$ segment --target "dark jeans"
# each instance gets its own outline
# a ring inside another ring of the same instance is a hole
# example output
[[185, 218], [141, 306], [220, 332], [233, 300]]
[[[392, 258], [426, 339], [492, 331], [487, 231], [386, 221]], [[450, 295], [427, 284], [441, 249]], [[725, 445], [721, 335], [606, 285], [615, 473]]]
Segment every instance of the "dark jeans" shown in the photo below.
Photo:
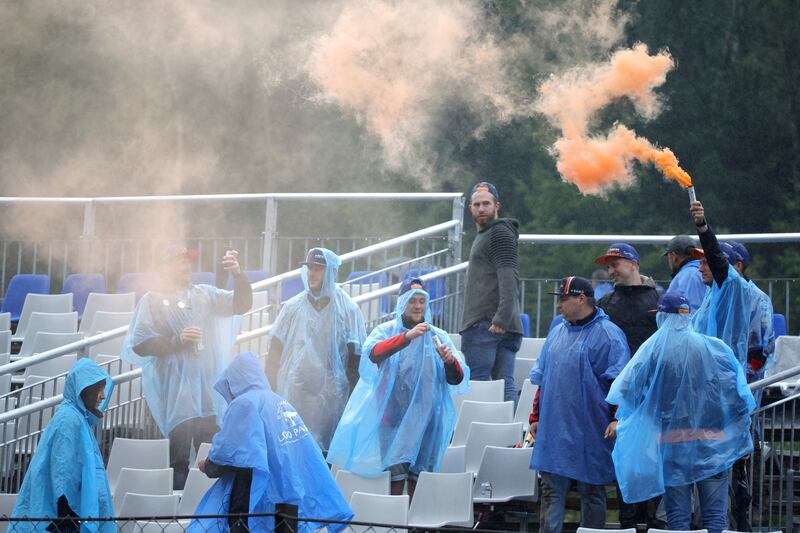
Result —
[[[541, 471], [542, 485], [540, 520], [540, 533], [560, 533], [562, 529], [567, 495], [572, 480], [566, 477]], [[577, 481], [577, 487], [581, 497], [581, 519], [580, 526], [595, 529], [601, 529], [605, 528], [606, 510], [606, 494], [604, 485], [594, 485]]]
[[[719, 533], [728, 528], [727, 514], [728, 510], [728, 485], [729, 479], [728, 470], [716, 475], [697, 482], [703, 526], [710, 533]], [[691, 502], [692, 484], [681, 486], [668, 486], [665, 491], [664, 500], [668, 523], [668, 530], [687, 531], [691, 529]]]
[[174, 490], [183, 490], [189, 469], [189, 462], [193, 441], [196, 448], [202, 443], [206, 442], [210, 443], [212, 438], [219, 430], [215, 416], [191, 419], [176, 426], [169, 435], [170, 459], [170, 465], [174, 470], [173, 486]]
[[481, 321], [461, 332], [462, 340], [462, 350], [470, 370], [472, 380], [483, 381], [505, 379], [504, 401], [517, 401], [517, 391], [514, 381], [514, 370], [516, 354], [521, 345], [522, 335], [517, 333], [510, 333], [498, 334], [489, 332], [490, 321]]
[[662, 521], [657, 519], [656, 514], [661, 498], [660, 496], [641, 502], [631, 504], [624, 502], [620, 489], [617, 483], [616, 488], [617, 498], [619, 506], [619, 520], [621, 529], [636, 528], [637, 524], [644, 523], [650, 529], [664, 529], [665, 525]]
[[732, 466], [732, 480], [730, 488], [732, 494], [730, 495], [731, 515], [733, 522], [731, 525], [735, 531], [752, 531], [750, 520], [750, 509], [752, 498], [748, 473], [748, 468], [749, 460], [740, 459]]

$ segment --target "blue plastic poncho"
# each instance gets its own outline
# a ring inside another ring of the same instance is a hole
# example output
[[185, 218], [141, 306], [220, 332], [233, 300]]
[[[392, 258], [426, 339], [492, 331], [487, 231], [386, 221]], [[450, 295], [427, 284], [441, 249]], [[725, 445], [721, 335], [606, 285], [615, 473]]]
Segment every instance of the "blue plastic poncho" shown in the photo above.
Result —
[[659, 329], [639, 349], [630, 363], [613, 383], [606, 401], [619, 406], [616, 444], [613, 453], [617, 478], [625, 501], [631, 503], [642, 501], [664, 493], [665, 486], [682, 486], [702, 480], [727, 469], [739, 458], [751, 452], [753, 448], [749, 430], [755, 402], [747, 386], [743, 370], [728, 346], [719, 339], [693, 332], [688, 315], [658, 313]]
[[611, 456], [613, 441], [604, 438], [605, 431], [612, 418], [610, 407], [605, 400], [611, 381], [615, 379], [630, 358], [629, 349], [624, 333], [613, 324], [602, 309], [596, 308], [597, 314], [587, 325], [579, 326], [564, 321], [555, 327], [548, 335], [539, 357], [530, 374], [532, 383], [540, 386], [540, 416], [530, 469], [552, 473], [592, 484], [606, 484], [614, 481], [614, 471]]
[[751, 289], [747, 281], [737, 273], [733, 266], [727, 264], [728, 270], [727, 277], [720, 287], [715, 280], [706, 292], [703, 302], [697, 312], [692, 315], [692, 326], [695, 331], [723, 340], [733, 351], [736, 358], [744, 368], [747, 363], [748, 340], [751, 306]]
[[[470, 373], [462, 354], [457, 350], [446, 332], [433, 326], [423, 335], [412, 340], [408, 346], [376, 365], [368, 358], [377, 343], [408, 331], [403, 324], [402, 316], [412, 295], [423, 294], [428, 304], [428, 293], [420, 289], [412, 289], [399, 297], [396, 307], [396, 318], [377, 326], [366, 340], [360, 364], [360, 379], [351, 396], [331, 444], [327, 458], [328, 462], [363, 476], [376, 476], [395, 464], [410, 463], [411, 472], [433, 471], [437, 469], [454, 430], [456, 415], [451, 394], [463, 394], [469, 391]], [[459, 385], [449, 385], [446, 380], [444, 363], [435, 348], [434, 335], [453, 352], [463, 370], [463, 379]], [[430, 306], [426, 305], [425, 322], [431, 324]]]
[[766, 370], [774, 366], [775, 362], [774, 312], [772, 303], [768, 295], [758, 288], [750, 279], [748, 283], [751, 289], [751, 310], [748, 337], [748, 351], [761, 351], [766, 360], [763, 367], [757, 372], [747, 364], [747, 377], [749, 382], [763, 378]]
[[[313, 295], [308, 284], [308, 268], [304, 265], [300, 273], [306, 290], [284, 303], [270, 334], [279, 340], [283, 347], [277, 381], [276, 391], [296, 408], [322, 449], [327, 449], [346, 404], [350, 389], [347, 372], [348, 343], [355, 345], [355, 354], [360, 354], [366, 334], [363, 317], [360, 309], [345, 291], [335, 284], [341, 260], [332, 251], [322, 248], [317, 248], [324, 253], [327, 264], [320, 295]], [[331, 301], [320, 310], [316, 309], [311, 301], [327, 298]]]
[[680, 294], [687, 298], [692, 312], [696, 312], [702, 304], [707, 287], [703, 281], [702, 276], [699, 270], [700, 264], [700, 260], [691, 260], [682, 266], [673, 278], [667, 290], [668, 293], [675, 293]]
[[[57, 500], [64, 495], [73, 511], [81, 517], [109, 517], [114, 515], [112, 500], [102, 457], [92, 427], [99, 419], [88, 410], [80, 396], [82, 391], [100, 381], [106, 380], [106, 399], [97, 409], [104, 412], [114, 386], [109, 375], [89, 359], [80, 359], [68, 372], [65, 382], [62, 402], [44, 431], [32, 459], [15, 504], [11, 517], [57, 517]], [[50, 522], [15, 522], [10, 525], [9, 531], [24, 532], [43, 532]], [[112, 533], [116, 531], [115, 522], [81, 522], [82, 531]]]
[[[261, 364], [252, 353], [244, 353], [237, 356], [214, 387], [229, 404], [220, 431], [214, 436], [208, 458], [216, 464], [253, 469], [249, 505], [249, 513], [275, 513], [275, 503], [288, 503], [298, 506], [299, 517], [338, 520], [351, 520], [354, 515], [333, 478], [321, 452], [303, 421], [292, 406], [272, 391]], [[234, 474], [224, 474], [209, 490], [196, 509], [196, 515], [223, 514], [228, 513]], [[228, 531], [227, 519], [192, 520], [189, 530], [195, 532]], [[272, 531], [274, 524], [273, 517], [251, 517], [248, 522], [251, 531]], [[299, 521], [299, 531], [312, 531], [327, 526], [330, 531], [345, 529], [343, 525]]]
[[[153, 417], [162, 434], [166, 437], [178, 424], [191, 419], [216, 415], [219, 424], [226, 404], [213, 391], [214, 384], [230, 361], [239, 323], [233, 319], [233, 292], [206, 285], [193, 285], [188, 290], [177, 293], [164, 293], [150, 292], [144, 295], [137, 305], [132, 322], [125, 339], [121, 356], [126, 362], [142, 366], [142, 391]], [[153, 355], [141, 356], [132, 349], [147, 339], [160, 336], [178, 336], [186, 326], [201, 327], [203, 334], [202, 345], [189, 344], [181, 347], [179, 353], [160, 357]]]

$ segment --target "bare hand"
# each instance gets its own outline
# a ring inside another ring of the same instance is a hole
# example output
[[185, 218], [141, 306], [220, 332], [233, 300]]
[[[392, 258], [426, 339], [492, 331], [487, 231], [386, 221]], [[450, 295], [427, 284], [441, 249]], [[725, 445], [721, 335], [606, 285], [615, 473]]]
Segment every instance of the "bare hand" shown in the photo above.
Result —
[[452, 352], [450, 348], [444, 344], [439, 344], [436, 349], [443, 362], [446, 364], [452, 364], [455, 359], [455, 357]]
[[239, 253], [235, 250], [227, 250], [225, 255], [222, 259], [222, 264], [224, 269], [232, 274], [237, 275], [241, 273], [241, 269], [238, 261], [238, 257]]
[[202, 458], [204, 459], [199, 460], [197, 464], [198, 469], [203, 473], [205, 473], [206, 469], [207, 462], [207, 458]]
[[185, 345], [193, 343], [198, 343], [202, 341], [202, 329], [194, 326], [188, 326], [181, 331], [180, 336], [180, 342]]
[[425, 334], [429, 330], [429, 326], [426, 322], [421, 322], [405, 333], [405, 336], [408, 341], [412, 341], [412, 340]]
[[606, 429], [604, 434], [604, 438], [609, 439], [615, 439], [616, 437], [616, 432], [617, 422], [618, 421], [614, 420], [609, 423], [609, 424]]
[[506, 333], [506, 329], [503, 328], [494, 324], [491, 324], [488, 329], [489, 332], [492, 333], [498, 334], [502, 334]]
[[704, 209], [700, 201], [696, 201], [691, 203], [690, 208], [690, 212], [693, 218], [693, 221], [696, 225], [705, 222]]

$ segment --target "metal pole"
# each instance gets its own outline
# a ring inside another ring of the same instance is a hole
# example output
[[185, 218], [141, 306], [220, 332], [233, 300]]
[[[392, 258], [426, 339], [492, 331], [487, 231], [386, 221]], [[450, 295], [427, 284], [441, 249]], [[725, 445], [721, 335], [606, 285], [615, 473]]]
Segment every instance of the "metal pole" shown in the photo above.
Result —
[[262, 270], [268, 272], [270, 276], [275, 274], [277, 270], [277, 202], [275, 198], [269, 196], [265, 203], [265, 221], [262, 252]]
[[96, 207], [93, 201], [89, 200], [84, 206], [83, 232], [81, 238], [82, 245], [81, 256], [82, 263], [81, 268], [83, 272], [91, 272], [91, 255], [92, 241], [95, 237], [96, 219]]
[[793, 487], [795, 470], [789, 469], [787, 473], [787, 481], [786, 492], [787, 496], [786, 501], [786, 529], [787, 533], [793, 533]]

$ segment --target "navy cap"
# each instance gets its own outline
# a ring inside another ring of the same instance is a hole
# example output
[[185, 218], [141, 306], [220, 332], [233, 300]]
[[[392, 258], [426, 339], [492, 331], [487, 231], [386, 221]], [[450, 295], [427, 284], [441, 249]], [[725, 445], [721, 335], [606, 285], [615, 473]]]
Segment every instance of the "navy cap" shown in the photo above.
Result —
[[667, 292], [660, 298], [656, 312], [662, 312], [680, 314], [691, 314], [691, 309], [688, 300], [681, 294], [674, 292]]
[[305, 262], [304, 260], [301, 264], [305, 265], [312, 264], [322, 266], [327, 266], [327, 261], [324, 254], [321, 249], [313, 248], [308, 252]]
[[727, 241], [738, 255], [739, 259], [743, 263], [745, 267], [749, 266], [750, 257], [747, 248], [743, 244], [736, 241]]
[[638, 253], [634, 247], [625, 243], [615, 243], [610, 245], [605, 254], [599, 257], [594, 262], [601, 265], [605, 265], [608, 260], [612, 258], [621, 258], [636, 262], [638, 265], [640, 262], [640, 258]]
[[495, 186], [488, 182], [484, 181], [478, 183], [474, 186], [472, 190], [471, 195], [479, 191], [484, 191], [488, 192], [493, 195], [496, 200], [499, 200], [499, 195]]
[[723, 254], [730, 265], [734, 265], [737, 261], [742, 259], [735, 250], [729, 243], [725, 242], [719, 242], [719, 246], [720, 250]]
[[559, 281], [558, 290], [557, 292], [549, 292], [548, 294], [559, 296], [576, 296], [585, 295], [588, 297], [594, 297], [594, 290], [590, 281], [584, 278], [576, 276], [571, 276], [562, 279]]
[[420, 278], [413, 277], [411, 278], [407, 278], [402, 281], [398, 294], [401, 295], [411, 290], [416, 289], [420, 289], [424, 290], [424, 285]]

